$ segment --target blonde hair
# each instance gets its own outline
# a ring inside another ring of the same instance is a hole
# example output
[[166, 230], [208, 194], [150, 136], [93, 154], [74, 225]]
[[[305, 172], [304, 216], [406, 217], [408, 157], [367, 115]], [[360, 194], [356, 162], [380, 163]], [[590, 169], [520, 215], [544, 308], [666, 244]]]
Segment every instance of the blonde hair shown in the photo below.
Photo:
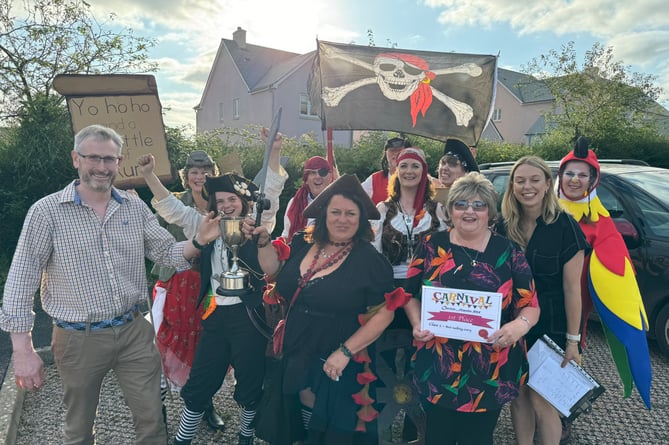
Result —
[[536, 168], [542, 171], [546, 180], [548, 187], [546, 192], [542, 200], [540, 216], [545, 224], [551, 224], [555, 222], [563, 211], [554, 192], [554, 181], [553, 174], [549, 166], [542, 158], [532, 155], [522, 157], [516, 161], [511, 170], [508, 183], [503, 197], [501, 207], [504, 220], [506, 227], [506, 233], [508, 238], [520, 245], [523, 250], [527, 247], [529, 240], [522, 228], [522, 224], [523, 209], [513, 192], [514, 176], [518, 167], [522, 165], [528, 165]]

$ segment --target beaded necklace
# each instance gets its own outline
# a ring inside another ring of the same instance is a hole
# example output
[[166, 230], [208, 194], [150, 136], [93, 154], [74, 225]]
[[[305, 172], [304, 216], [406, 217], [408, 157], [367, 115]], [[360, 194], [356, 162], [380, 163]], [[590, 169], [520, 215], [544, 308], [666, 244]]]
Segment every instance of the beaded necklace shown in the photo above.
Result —
[[311, 278], [315, 274], [336, 264], [350, 252], [353, 246], [353, 242], [347, 242], [336, 252], [332, 255], [325, 258], [329, 260], [322, 264], [317, 266], [318, 261], [320, 257], [320, 252], [317, 251], [311, 263], [305, 272], [298, 281], [298, 289], [302, 289]]
[[[321, 256], [327, 259], [331, 258], [338, 254], [341, 250], [331, 254], [328, 254], [325, 249], [325, 246], [321, 247], [316, 257]], [[352, 241], [342, 242], [336, 242], [328, 241], [327, 244], [330, 245], [337, 247], [345, 247], [352, 243]]]

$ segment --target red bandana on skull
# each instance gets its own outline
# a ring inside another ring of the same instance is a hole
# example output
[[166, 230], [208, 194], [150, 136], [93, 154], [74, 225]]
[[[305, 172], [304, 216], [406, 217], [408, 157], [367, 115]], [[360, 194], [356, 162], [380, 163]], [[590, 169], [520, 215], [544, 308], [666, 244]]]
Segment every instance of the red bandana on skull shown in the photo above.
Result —
[[412, 122], [412, 126], [415, 127], [418, 113], [419, 111], [424, 117], [427, 110], [430, 106], [432, 102], [432, 91], [430, 85], [431, 81], [436, 77], [434, 73], [430, 71], [427, 62], [423, 59], [417, 56], [411, 54], [395, 53], [380, 53], [376, 58], [393, 58], [398, 59], [411, 66], [424, 72], [425, 76], [420, 82], [414, 93], [410, 97], [410, 102]]

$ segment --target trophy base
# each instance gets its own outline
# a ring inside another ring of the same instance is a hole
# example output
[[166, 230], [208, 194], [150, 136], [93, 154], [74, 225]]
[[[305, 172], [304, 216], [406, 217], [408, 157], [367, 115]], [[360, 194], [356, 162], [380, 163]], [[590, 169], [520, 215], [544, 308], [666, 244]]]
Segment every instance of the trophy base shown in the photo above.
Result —
[[254, 288], [250, 287], [241, 289], [226, 289], [220, 286], [216, 290], [216, 294], [220, 296], [241, 297], [245, 296], [254, 292]]

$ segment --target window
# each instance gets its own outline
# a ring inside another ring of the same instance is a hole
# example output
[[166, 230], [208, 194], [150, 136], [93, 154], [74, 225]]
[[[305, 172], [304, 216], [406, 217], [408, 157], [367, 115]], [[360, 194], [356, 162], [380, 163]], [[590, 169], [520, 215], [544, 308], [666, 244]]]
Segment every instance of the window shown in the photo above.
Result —
[[233, 99], [232, 108], [232, 113], [233, 119], [239, 119], [240, 115], [239, 103], [239, 99], [238, 98], [234, 98], [236, 99]]
[[501, 108], [498, 108], [493, 110], [492, 119], [494, 121], [500, 121], [502, 118], [502, 112]]
[[318, 117], [317, 116], [314, 112], [312, 112], [311, 103], [308, 95], [306, 94], [300, 94], [300, 116]]
[[219, 102], [219, 122], [222, 123], [224, 122], [224, 104], [223, 102]]

